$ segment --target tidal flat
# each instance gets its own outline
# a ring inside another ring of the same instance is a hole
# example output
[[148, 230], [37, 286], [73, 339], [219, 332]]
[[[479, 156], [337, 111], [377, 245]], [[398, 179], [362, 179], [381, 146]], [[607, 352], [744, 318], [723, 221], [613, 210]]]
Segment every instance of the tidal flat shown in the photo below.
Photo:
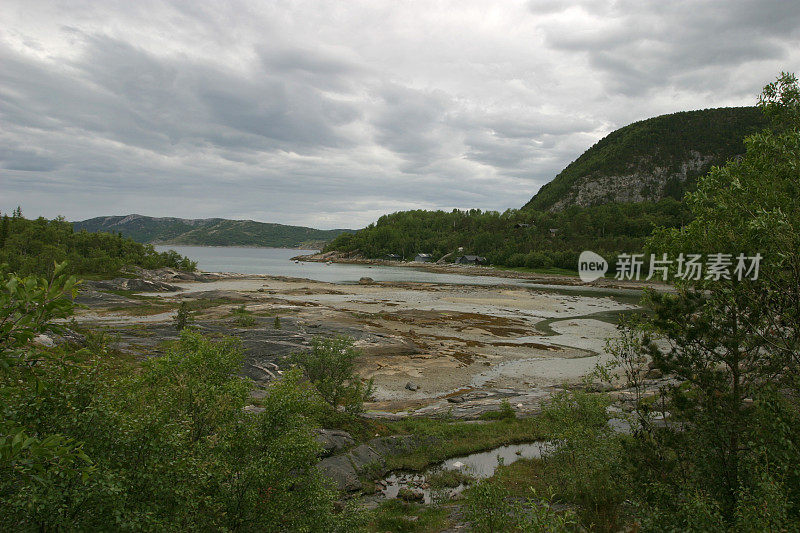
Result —
[[[353, 338], [362, 355], [357, 365], [360, 377], [374, 380], [373, 400], [366, 405], [368, 417], [396, 419], [408, 416], [449, 416], [474, 419], [508, 401], [520, 415], [533, 413], [554, 390], [579, 384], [599, 365], [607, 361], [606, 340], [615, 336], [618, 315], [637, 309], [636, 300], [629, 290], [578, 291], [528, 284], [469, 285], [448, 283], [392, 282], [334, 283], [289, 277], [246, 275], [211, 275], [204, 281], [171, 281], [172, 290], [148, 293], [94, 290], [83, 298], [87, 306], [75, 316], [79, 322], [104, 329], [115, 336], [118, 349], [153, 356], [178, 335], [171, 323], [180, 302], [187, 302], [193, 310], [195, 327], [212, 336], [229, 335], [241, 338], [246, 356], [243, 373], [253, 379], [256, 391], [287, 369], [289, 354], [306, 349], [315, 336], [345, 335]], [[246, 323], [236, 319], [236, 312], [243, 309], [250, 317]]]

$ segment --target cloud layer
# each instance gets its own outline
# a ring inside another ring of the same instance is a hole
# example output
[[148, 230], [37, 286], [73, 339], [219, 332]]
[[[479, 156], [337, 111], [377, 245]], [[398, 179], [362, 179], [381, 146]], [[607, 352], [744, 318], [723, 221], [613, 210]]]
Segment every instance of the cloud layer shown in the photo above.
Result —
[[521, 206], [543, 184], [605, 134], [632, 121], [679, 110], [752, 104], [761, 87], [782, 70], [800, 71], [800, 6], [784, 1], [674, 2], [626, 1], [436, 2], [151, 2], [49, 2], [9, 0], [0, 13], [0, 207], [5, 212], [20, 204], [27, 216], [63, 214], [70, 219], [131, 212], [159, 216], [247, 218], [320, 227], [361, 227], [384, 213], [406, 209], [505, 208]]

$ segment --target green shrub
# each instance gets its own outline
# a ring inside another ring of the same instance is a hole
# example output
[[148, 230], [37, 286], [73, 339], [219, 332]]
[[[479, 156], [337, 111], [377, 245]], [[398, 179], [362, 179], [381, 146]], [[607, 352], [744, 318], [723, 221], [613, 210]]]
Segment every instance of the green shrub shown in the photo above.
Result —
[[244, 412], [251, 383], [237, 375], [244, 358], [237, 340], [212, 341], [188, 329], [164, 356], [148, 358], [140, 367], [126, 366], [113, 359], [99, 336], [93, 339], [90, 348], [79, 350], [66, 346], [41, 350], [29, 342], [35, 333], [52, 329], [51, 319], [69, 314], [71, 301], [62, 297], [71, 280], [58, 276], [53, 281], [2, 276], [3, 312], [14, 318], [2, 322], [0, 384], [0, 531], [66, 530], [211, 531], [347, 531], [356, 528], [361, 517], [350, 509], [334, 514], [334, 494], [315, 466], [320, 448], [312, 432], [323, 406], [314, 391], [302, 383], [300, 371], [292, 370], [271, 385], [261, 403], [263, 413]]
[[294, 354], [291, 358], [292, 362], [300, 367], [308, 379], [315, 387], [321, 396], [334, 410], [342, 406], [349, 414], [357, 414], [362, 411], [364, 402], [371, 396], [373, 388], [372, 380], [365, 383], [355, 374], [355, 359], [361, 354], [354, 348], [352, 339], [342, 336], [329, 339], [317, 338], [313, 339], [311, 350]]
[[251, 327], [256, 324], [256, 320], [254, 316], [252, 316], [252, 312], [247, 310], [244, 304], [242, 304], [238, 307], [233, 309], [231, 313], [234, 317], [234, 322], [237, 326], [242, 327]]
[[515, 419], [517, 415], [514, 409], [506, 399], [501, 401], [501, 402], [499, 411], [488, 411], [479, 415], [479, 420], [506, 420]]
[[173, 320], [173, 324], [176, 330], [181, 331], [185, 329], [194, 322], [194, 315], [188, 303], [184, 301], [180, 305]]

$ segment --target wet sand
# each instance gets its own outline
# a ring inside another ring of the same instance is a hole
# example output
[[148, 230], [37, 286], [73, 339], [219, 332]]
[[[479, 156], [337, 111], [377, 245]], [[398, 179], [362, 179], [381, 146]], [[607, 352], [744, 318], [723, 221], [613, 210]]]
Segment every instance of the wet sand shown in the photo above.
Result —
[[[374, 380], [375, 392], [371, 409], [381, 411], [421, 412], [488, 403], [501, 397], [527, 408], [553, 388], [578, 383], [600, 363], [606, 362], [605, 341], [616, 334], [614, 320], [619, 313], [637, 308], [629, 291], [563, 291], [519, 285], [475, 286], [444, 284], [386, 282], [370, 284], [337, 284], [298, 279], [260, 276], [239, 277], [215, 281], [176, 283], [183, 291], [157, 294], [162, 300], [175, 303], [185, 299], [201, 298], [224, 301], [236, 296], [251, 312], [291, 317], [292, 335], [341, 331], [352, 335], [363, 354], [357, 367], [362, 378]], [[90, 309], [81, 314], [81, 321], [139, 325], [143, 327], [170, 322], [173, 313], [163, 312], [144, 317], [126, 316], [124, 309], [111, 313]], [[225, 303], [203, 310], [200, 319], [222, 321], [238, 303]]]

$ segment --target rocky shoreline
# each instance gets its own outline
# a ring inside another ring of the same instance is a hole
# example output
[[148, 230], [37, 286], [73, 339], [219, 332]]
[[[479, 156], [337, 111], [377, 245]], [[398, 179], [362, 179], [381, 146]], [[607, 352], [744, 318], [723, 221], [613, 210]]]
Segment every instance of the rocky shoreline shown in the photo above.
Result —
[[[564, 386], [577, 383], [607, 356], [604, 351], [605, 337], [616, 335], [615, 316], [634, 308], [629, 298], [617, 299], [607, 294], [572, 294], [532, 287], [454, 285], [450, 284], [388, 282], [337, 284], [287, 277], [210, 273], [182, 273], [169, 269], [130, 272], [135, 277], [86, 282], [77, 300], [88, 307], [79, 311], [75, 319], [91, 327], [101, 328], [118, 338], [117, 347], [132, 354], [158, 355], [165, 343], [178, 337], [171, 322], [180, 303], [186, 302], [195, 310], [195, 327], [211, 336], [230, 335], [240, 338], [246, 355], [243, 371], [260, 388], [287, 369], [287, 355], [307, 349], [315, 336], [345, 335], [352, 338], [362, 353], [358, 368], [362, 378], [375, 380], [376, 392], [366, 416], [373, 418], [442, 417], [474, 419], [508, 401], [521, 416], [537, 413], [542, 400]], [[243, 306], [253, 318], [247, 327], [236, 323], [233, 311]]]
[[437, 273], [466, 275], [471, 276], [488, 276], [501, 278], [527, 280], [545, 284], [572, 286], [583, 286], [608, 289], [628, 289], [641, 290], [647, 288], [652, 288], [661, 291], [674, 290], [669, 285], [661, 283], [640, 281], [618, 280], [611, 278], [602, 278], [591, 283], [585, 283], [576, 275], [548, 273], [524, 272], [509, 270], [505, 270], [491, 266], [469, 265], [435, 262], [437, 263], [409, 262], [366, 258], [356, 253], [331, 251], [312, 254], [294, 256], [290, 259], [303, 262], [336, 263], [409, 268]]

